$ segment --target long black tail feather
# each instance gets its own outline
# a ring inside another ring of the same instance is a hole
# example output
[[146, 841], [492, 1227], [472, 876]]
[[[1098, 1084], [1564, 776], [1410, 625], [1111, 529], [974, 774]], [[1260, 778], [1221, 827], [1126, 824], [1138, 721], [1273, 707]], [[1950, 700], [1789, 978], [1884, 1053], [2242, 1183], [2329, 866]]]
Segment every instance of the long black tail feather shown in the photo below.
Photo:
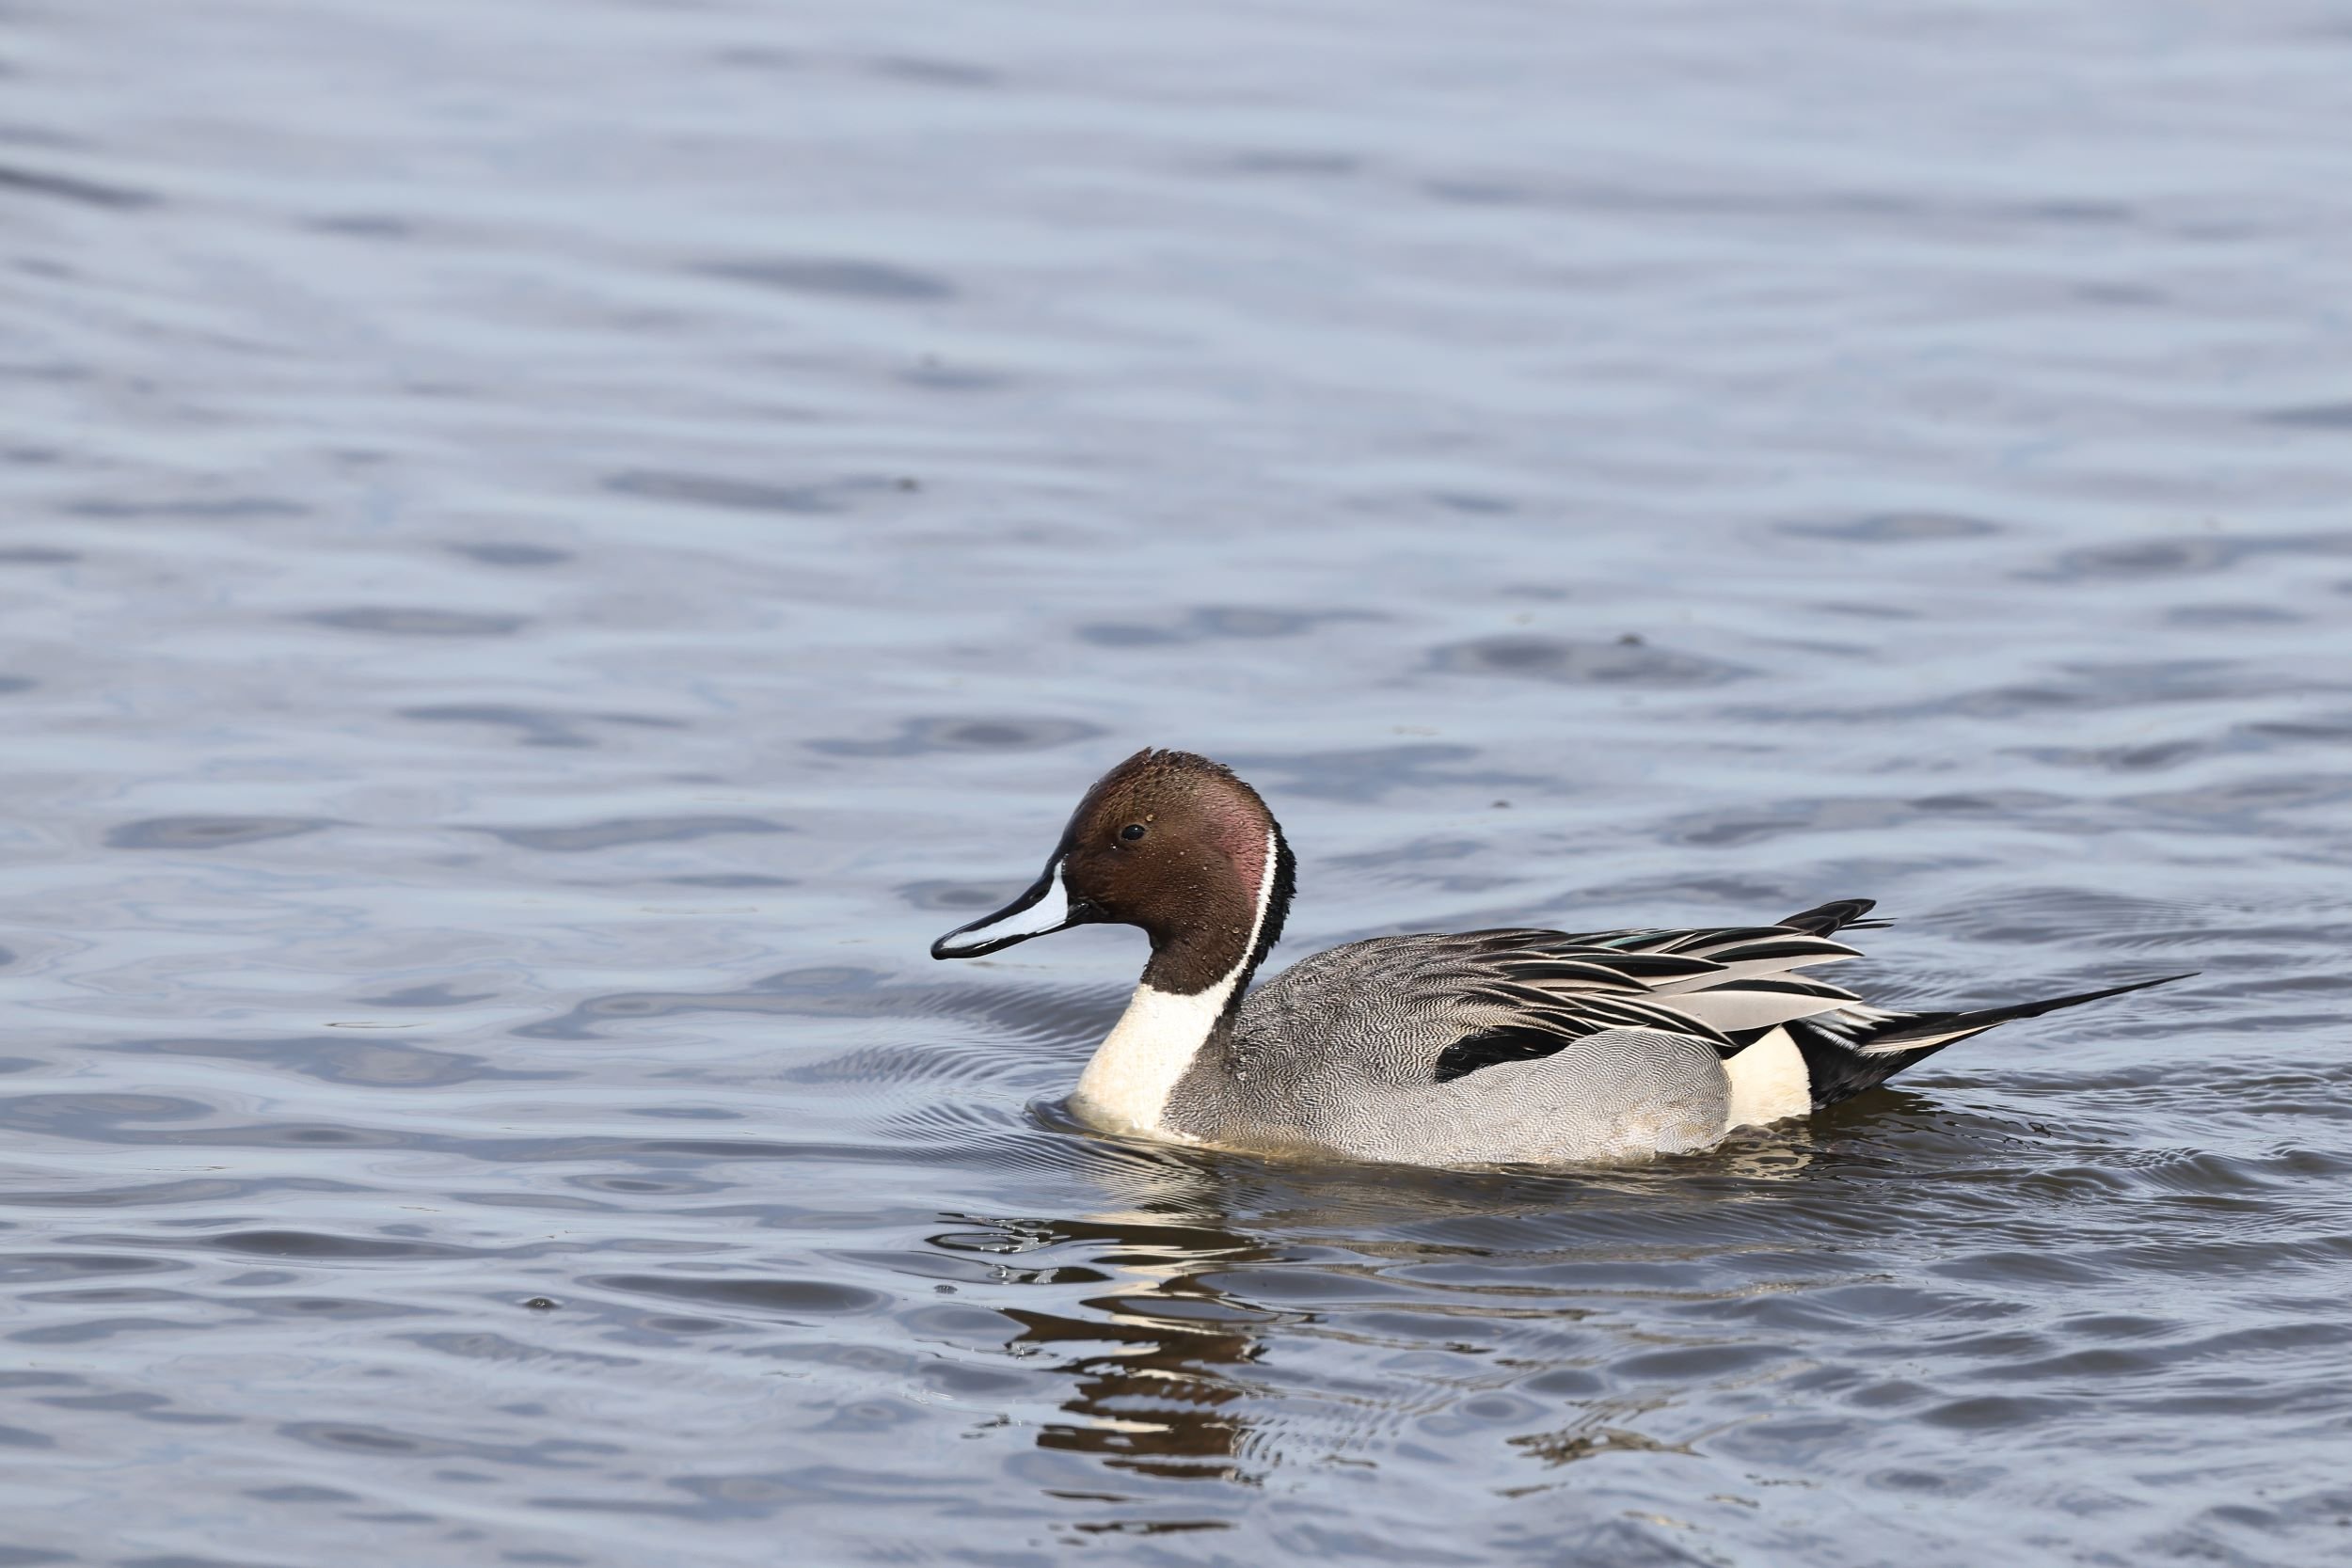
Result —
[[2190, 972], [2078, 993], [1978, 1011], [1912, 1014], [1868, 1038], [1864, 1049], [1873, 1052], [1911, 1042], [1947, 1044], [2009, 1021], [2042, 1014], [2190, 977]]
[[1864, 1092], [1951, 1044], [2015, 1019], [2031, 1017], [2190, 977], [2184, 974], [1983, 1010], [1900, 1014], [1864, 1033], [1837, 1026], [1845, 1021], [1800, 1020], [1786, 1025], [1805, 1062], [1816, 1109]]

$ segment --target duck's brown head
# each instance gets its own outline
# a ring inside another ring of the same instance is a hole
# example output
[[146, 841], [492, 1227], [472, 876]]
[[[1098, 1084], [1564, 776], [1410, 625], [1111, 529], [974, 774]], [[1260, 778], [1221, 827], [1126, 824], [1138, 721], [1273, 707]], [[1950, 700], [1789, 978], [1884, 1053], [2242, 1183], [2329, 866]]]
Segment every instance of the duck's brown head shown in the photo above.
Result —
[[1294, 886], [1294, 862], [1276, 822], [1257, 793], [1221, 765], [1189, 752], [1146, 750], [1129, 758], [1098, 781], [1079, 803], [1041, 878], [1007, 907], [939, 938], [930, 951], [938, 958], [976, 957], [1078, 924], [1111, 923], [1139, 926], [1151, 938], [1152, 958], [1143, 981], [1158, 990], [1182, 995], [1200, 992], [1261, 959], [1279, 935]]

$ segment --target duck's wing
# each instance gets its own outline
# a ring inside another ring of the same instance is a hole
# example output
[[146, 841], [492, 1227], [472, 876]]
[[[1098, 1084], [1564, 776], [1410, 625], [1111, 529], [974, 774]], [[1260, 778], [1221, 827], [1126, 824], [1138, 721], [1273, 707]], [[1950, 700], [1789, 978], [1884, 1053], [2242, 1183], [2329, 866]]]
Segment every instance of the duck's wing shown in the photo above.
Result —
[[1569, 1041], [1615, 1028], [1653, 1030], [1698, 1037], [1727, 1057], [1779, 1023], [1857, 1006], [1855, 993], [1795, 973], [1809, 966], [1859, 955], [1820, 932], [1854, 924], [1870, 905], [1852, 899], [1770, 927], [1625, 930], [1578, 934], [1518, 927], [1375, 939], [1314, 955], [1262, 988], [1245, 1005], [1241, 1032], [1270, 1039], [1317, 1039], [1375, 1058], [1359, 1066], [1392, 1082], [1445, 1083], [1499, 1063], [1548, 1056]]
[[1433, 1073], [1440, 1083], [1501, 1061], [1556, 1052], [1562, 1041], [1613, 1028], [1649, 1028], [1699, 1037], [1727, 1058], [1765, 1032], [1791, 1021], [1854, 1008], [1861, 999], [1850, 990], [1797, 973], [1813, 965], [1858, 957], [1858, 951], [1826, 937], [1785, 926], [1677, 930], [1651, 929], [1581, 934], [1517, 930], [1466, 933], [1479, 974], [1470, 992], [1479, 1002], [1509, 1006], [1515, 1015], [1457, 1040], [1441, 1053]]

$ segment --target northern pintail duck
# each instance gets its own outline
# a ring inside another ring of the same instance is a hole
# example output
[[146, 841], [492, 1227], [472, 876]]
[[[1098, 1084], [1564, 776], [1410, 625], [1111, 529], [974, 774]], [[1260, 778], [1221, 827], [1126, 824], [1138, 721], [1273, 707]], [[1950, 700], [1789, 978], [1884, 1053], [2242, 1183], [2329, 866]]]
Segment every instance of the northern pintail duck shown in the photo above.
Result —
[[1248, 981], [1280, 935], [1295, 886], [1295, 858], [1260, 795], [1222, 765], [1183, 752], [1144, 750], [1111, 770], [1084, 796], [1039, 879], [1005, 908], [938, 939], [934, 958], [973, 958], [1075, 925], [1108, 922], [1142, 927], [1152, 954], [1126, 1010], [1087, 1065], [1070, 1105], [1082, 1120], [1109, 1132], [1222, 1148], [1444, 1166], [1612, 1161], [1707, 1148], [1736, 1128], [1772, 1123], [1854, 1096], [1949, 1044], [2009, 1021], [2163, 983], [2157, 979], [1974, 1012], [1910, 1012], [1883, 1008], [1798, 970], [1859, 955], [1833, 936], [1872, 927], [1869, 899], [1836, 900], [1762, 927], [1584, 933], [1513, 928], [1372, 938], [1312, 955], [1252, 991]]

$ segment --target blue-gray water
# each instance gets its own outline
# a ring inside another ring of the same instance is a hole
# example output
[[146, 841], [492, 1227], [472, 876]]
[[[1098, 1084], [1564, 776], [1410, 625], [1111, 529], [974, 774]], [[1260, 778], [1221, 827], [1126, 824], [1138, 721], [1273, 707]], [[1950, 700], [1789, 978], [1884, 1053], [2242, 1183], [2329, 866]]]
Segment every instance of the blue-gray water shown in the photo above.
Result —
[[[2352, 1529], [2352, 20], [2326, 3], [1090, 3], [24, 0], [0, 11], [0, 1564], [173, 1565], [1428, 1564], [2339, 1563]], [[1066, 1089], [1140, 961], [1135, 932], [1092, 929], [952, 968], [923, 944], [1032, 874], [1079, 789], [1145, 742], [1218, 754], [1265, 790], [1303, 859], [1288, 956], [1380, 929], [1742, 922], [1854, 894], [1899, 916], [1860, 975], [1889, 1001], [1952, 1006], [2196, 968], [2185, 986], [2002, 1029], [1814, 1122], [1639, 1171], [1516, 1178], [1294, 1169], [1091, 1141], [1035, 1109]]]

